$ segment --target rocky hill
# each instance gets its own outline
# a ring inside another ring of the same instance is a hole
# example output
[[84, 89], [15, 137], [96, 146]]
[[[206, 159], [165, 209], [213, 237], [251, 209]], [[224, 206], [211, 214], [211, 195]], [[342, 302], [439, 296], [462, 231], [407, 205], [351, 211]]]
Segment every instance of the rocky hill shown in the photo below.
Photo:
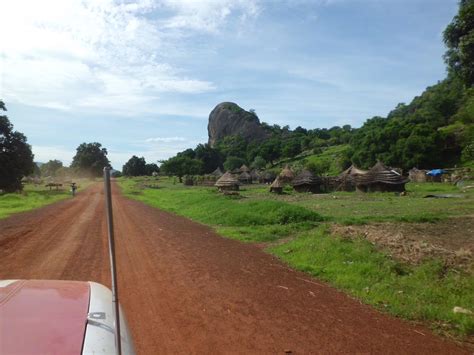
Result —
[[208, 131], [209, 143], [213, 148], [217, 142], [227, 136], [238, 135], [242, 136], [247, 141], [259, 141], [264, 139], [270, 135], [262, 126], [256, 114], [247, 111], [243, 109], [236, 104], [231, 102], [224, 102], [217, 105], [212, 111], [209, 116]]

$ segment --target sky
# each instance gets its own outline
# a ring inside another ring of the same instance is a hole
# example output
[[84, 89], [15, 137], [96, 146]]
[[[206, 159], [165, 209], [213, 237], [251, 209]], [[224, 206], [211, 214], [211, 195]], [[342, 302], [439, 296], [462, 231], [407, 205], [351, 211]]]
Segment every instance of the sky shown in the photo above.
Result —
[[409, 102], [426, 88], [446, 76], [443, 54], [442, 32], [457, 11], [457, 0], [105, 0], [2, 0], [2, 16], [0, 23], [0, 97], [6, 104], [9, 118], [16, 129], [26, 135], [38, 162], [58, 159], [68, 166], [81, 142], [99, 142], [106, 148], [113, 167], [119, 169], [133, 155], [144, 156], [147, 162], [155, 162], [207, 141], [207, 124], [210, 111], [220, 102], [233, 101], [245, 109], [253, 108], [263, 122], [291, 127], [321, 128], [347, 124], [358, 127], [373, 116], [384, 116], [400, 102]]

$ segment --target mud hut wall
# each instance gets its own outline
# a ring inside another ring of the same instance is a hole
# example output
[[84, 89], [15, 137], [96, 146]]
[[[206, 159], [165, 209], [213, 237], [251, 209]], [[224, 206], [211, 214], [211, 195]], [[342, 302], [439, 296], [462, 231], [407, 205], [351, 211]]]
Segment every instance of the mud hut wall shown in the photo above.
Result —
[[293, 187], [296, 192], [303, 193], [311, 192], [312, 193], [320, 193], [321, 191], [320, 185], [306, 184], [303, 184], [294, 186]]

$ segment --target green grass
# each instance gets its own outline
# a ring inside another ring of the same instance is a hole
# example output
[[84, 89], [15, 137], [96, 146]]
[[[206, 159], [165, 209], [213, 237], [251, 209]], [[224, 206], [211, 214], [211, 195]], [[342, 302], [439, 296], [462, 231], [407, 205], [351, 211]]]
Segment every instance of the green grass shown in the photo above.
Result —
[[461, 199], [424, 199], [425, 194], [440, 193], [461, 193], [456, 187], [448, 184], [407, 184], [408, 196], [399, 197], [392, 193], [361, 194], [344, 192], [324, 195], [298, 194], [286, 187], [283, 195], [270, 194], [267, 186], [246, 186], [242, 189], [240, 198], [221, 195], [213, 188], [184, 186], [180, 184], [173, 184], [171, 179], [160, 178], [158, 190], [143, 188], [143, 179], [118, 179], [123, 191], [128, 196], [148, 204], [186, 217], [215, 228], [221, 235], [246, 242], [271, 242], [284, 238], [291, 237], [275, 246], [269, 248], [269, 252], [276, 254], [292, 266], [324, 280], [369, 304], [403, 318], [427, 322], [438, 329], [446, 330], [456, 335], [474, 335], [474, 317], [452, 312], [453, 307], [457, 306], [474, 310], [474, 275], [446, 269], [437, 260], [430, 260], [417, 267], [400, 264], [379, 251], [370, 243], [363, 239], [349, 240], [331, 236], [325, 226], [330, 223], [350, 223], [357, 224], [380, 221], [433, 222], [452, 216], [470, 215], [474, 212], [474, 193], [465, 193]]
[[[342, 224], [363, 224], [375, 222], [405, 222], [432, 223], [454, 216], [474, 215], [474, 189], [463, 193], [453, 184], [433, 183], [407, 183], [408, 196], [399, 196], [394, 193], [372, 193], [338, 192], [327, 194], [296, 193], [290, 188], [285, 188], [283, 195], [270, 194], [267, 186], [257, 185], [245, 186], [241, 192], [241, 198], [227, 197], [220, 194], [213, 188], [199, 187], [186, 187], [181, 184], [172, 184], [171, 180], [161, 179], [159, 183], [161, 189], [141, 189], [137, 187], [142, 181], [122, 179], [120, 183], [126, 194], [147, 203], [190, 218], [206, 224], [230, 226], [281, 224], [305, 222], [299, 218], [310, 211], [314, 212], [324, 220]], [[461, 194], [462, 198], [436, 199], [423, 197], [429, 194]], [[291, 213], [297, 213], [299, 220], [291, 220]], [[289, 222], [281, 219], [290, 218]]]
[[349, 240], [330, 236], [326, 229], [322, 227], [302, 234], [297, 238], [284, 244], [270, 248], [270, 252], [277, 255], [292, 267], [306, 272], [320, 279], [325, 280], [365, 302], [394, 315], [413, 320], [426, 321], [442, 329], [442, 324], [448, 324], [451, 332], [463, 335], [474, 334], [474, 316], [452, 313], [453, 307], [457, 306], [469, 309], [474, 309], [474, 275], [459, 274], [445, 269], [441, 263], [434, 260], [417, 267], [412, 267], [398, 263], [376, 250], [372, 244], [363, 239]]
[[[35, 186], [31, 184], [27, 184], [21, 193], [12, 193], [0, 195], [0, 219], [8, 217], [13, 214], [30, 210], [44, 206], [70, 197], [69, 187], [62, 190], [51, 190], [51, 191], [43, 186]], [[79, 185], [79, 191], [87, 186], [90, 182], [81, 182]]]
[[[410, 182], [407, 186], [408, 196], [399, 196], [394, 193], [373, 193], [339, 192], [324, 194], [296, 193], [290, 189], [283, 195], [269, 195], [267, 187], [251, 187], [242, 192], [243, 196], [255, 200], [267, 200], [280, 201], [304, 207], [319, 213], [328, 220], [343, 224], [364, 224], [374, 222], [434, 222], [454, 216], [470, 215], [474, 213], [474, 191], [463, 193], [456, 187], [450, 184], [434, 183], [415, 184]], [[462, 198], [439, 199], [423, 198], [429, 194], [461, 194]]]
[[148, 189], [140, 190], [134, 180], [120, 179], [120, 185], [125, 195], [155, 207], [184, 216], [196, 221], [215, 227], [218, 232], [229, 237], [245, 241], [271, 241], [311, 227], [316, 223], [323, 220], [319, 214], [303, 207], [275, 201], [254, 200], [223, 195], [212, 189], [168, 184], [159, 189]]

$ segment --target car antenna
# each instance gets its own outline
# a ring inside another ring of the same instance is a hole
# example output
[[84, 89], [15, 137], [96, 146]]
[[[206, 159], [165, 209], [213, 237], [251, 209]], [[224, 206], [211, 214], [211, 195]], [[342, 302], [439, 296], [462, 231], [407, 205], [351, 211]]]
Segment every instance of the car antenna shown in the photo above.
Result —
[[110, 173], [111, 168], [107, 167], [104, 167], [104, 185], [106, 208], [107, 218], [110, 264], [111, 271], [112, 291], [112, 300], [114, 308], [115, 322], [115, 341], [117, 353], [118, 355], [122, 355], [121, 347], [120, 324], [119, 302], [117, 282], [116, 267], [115, 252], [114, 229], [113, 222], [112, 203]]

